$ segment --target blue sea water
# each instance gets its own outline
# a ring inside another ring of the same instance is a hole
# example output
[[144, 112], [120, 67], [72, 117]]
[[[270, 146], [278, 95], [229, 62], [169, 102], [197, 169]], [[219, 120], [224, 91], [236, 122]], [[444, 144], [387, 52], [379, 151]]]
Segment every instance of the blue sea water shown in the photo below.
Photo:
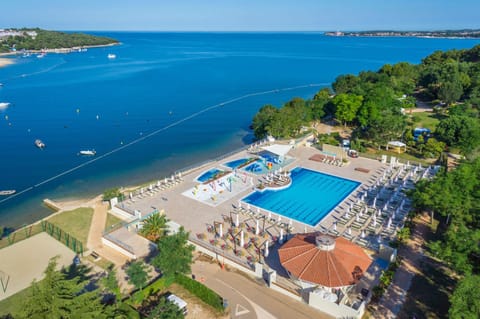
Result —
[[276, 213], [288, 218], [291, 218], [314, 227], [334, 208], [342, 201], [356, 188], [361, 184], [358, 182], [322, 173], [298, 167], [291, 171], [292, 184], [286, 189], [275, 191], [276, 190], [255, 191], [243, 199], [245, 202], [261, 208], [268, 211]]
[[[0, 69], [0, 102], [12, 103], [8, 109], [0, 111], [0, 190], [13, 189], [24, 193], [0, 203], [0, 225], [14, 227], [42, 218], [51, 212], [40, 204], [43, 198], [66, 199], [95, 195], [110, 187], [126, 186], [167, 176], [179, 169], [217, 156], [251, 142], [252, 135], [248, 128], [255, 113], [264, 103], [279, 105], [295, 96], [310, 97], [322, 86], [328, 86], [340, 74], [370, 69], [375, 70], [384, 64], [405, 61], [418, 63], [420, 59], [436, 50], [468, 48], [478, 44], [478, 40], [401, 38], [369, 38], [327, 37], [317, 33], [143, 33], [97, 33], [117, 38], [122, 44], [114, 47], [91, 49], [87, 52], [67, 54], [49, 54], [40, 60], [34, 55], [27, 58], [17, 57], [14, 64]], [[97, 155], [94, 159], [76, 155], [83, 149], [96, 149]], [[35, 147], [34, 139], [41, 139], [47, 146], [43, 151]], [[116, 54], [117, 59], [107, 59], [109, 52]], [[277, 91], [277, 89], [300, 87], [295, 89]]]

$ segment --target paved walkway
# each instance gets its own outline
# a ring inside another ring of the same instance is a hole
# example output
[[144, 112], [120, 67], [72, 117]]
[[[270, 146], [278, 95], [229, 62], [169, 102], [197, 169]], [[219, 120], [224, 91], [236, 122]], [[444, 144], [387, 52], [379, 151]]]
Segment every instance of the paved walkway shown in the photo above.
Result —
[[263, 285], [263, 282], [258, 282], [246, 275], [241, 274], [235, 271], [229, 271], [223, 270], [216, 264], [203, 261], [196, 261], [192, 266], [192, 273], [195, 274], [196, 278], [228, 300], [228, 305], [230, 309], [230, 314], [232, 319], [263, 319], [284, 318], [307, 319], [315, 318], [322, 319], [331, 317], [312, 308], [305, 304], [290, 298]]
[[396, 318], [404, 303], [413, 278], [416, 274], [421, 273], [420, 265], [423, 258], [424, 258], [423, 251], [424, 237], [428, 230], [428, 216], [422, 215], [416, 219], [415, 228], [411, 238], [406, 245], [399, 249], [398, 255], [403, 258], [399, 268], [396, 272], [392, 283], [380, 300], [372, 314], [374, 318]]

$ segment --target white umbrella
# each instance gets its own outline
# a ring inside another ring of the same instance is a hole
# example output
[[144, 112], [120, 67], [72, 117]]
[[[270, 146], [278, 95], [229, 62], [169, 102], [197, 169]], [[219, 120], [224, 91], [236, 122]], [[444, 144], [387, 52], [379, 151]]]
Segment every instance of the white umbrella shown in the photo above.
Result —
[[353, 210], [353, 203], [354, 202], [350, 203], [350, 210]]
[[158, 180], [156, 185], [158, 188], [161, 184], [160, 180]]
[[257, 213], [260, 213], [260, 209], [261, 208], [257, 207]]
[[131, 200], [133, 196], [131, 192], [129, 193], [129, 197]]
[[256, 223], [255, 235], [258, 235], [259, 233], [259, 221], [257, 218]]
[[291, 226], [293, 222], [291, 218], [289, 220], [289, 225]]
[[[356, 214], [356, 221], [359, 222], [360, 221], [359, 216], [359, 214]], [[360, 214], [361, 214], [361, 213], [360, 212]]]
[[239, 214], [236, 214], [236, 221], [235, 226], [237, 226], [238, 228], [239, 224]]
[[247, 204], [247, 210], [250, 210], [250, 204]]
[[272, 218], [272, 214], [270, 211], [268, 214], [268, 219], [271, 219]]
[[179, 178], [183, 177], [182, 176], [181, 172], [178, 173]]
[[280, 215], [279, 214], [278, 222], [280, 223], [282, 219]]
[[334, 221], [333, 226], [334, 231], [338, 230], [337, 229], [337, 223], [335, 222]]
[[365, 214], [368, 215], [368, 206], [365, 206]]
[[307, 233], [307, 228], [308, 227], [304, 226], [304, 233]]
[[361, 238], [365, 238], [366, 235], [364, 230], [362, 230], [361, 234]]
[[222, 237], [223, 237], [223, 225], [221, 224], [219, 224], [219, 236]]
[[381, 235], [378, 235], [377, 240], [377, 241], [380, 245], [381, 241]]
[[282, 243], [283, 241], [283, 234], [284, 236], [283, 232], [283, 228], [280, 229], [280, 233], [279, 242]]
[[244, 234], [243, 229], [240, 233], [240, 246], [243, 247], [244, 247], [245, 243], [244, 242]]
[[378, 217], [381, 217], [382, 213], [382, 211], [380, 208], [378, 211]]
[[348, 227], [347, 232], [350, 236], [351, 234], [351, 227]]
[[268, 257], [269, 253], [268, 240], [265, 242], [265, 249], [264, 256], [267, 257]]
[[174, 181], [175, 179], [173, 173], [171, 176], [171, 180]]
[[348, 219], [350, 218], [349, 214], [349, 210], [347, 210], [345, 214], [345, 218]]
[[165, 176], [164, 183], [165, 184], [169, 183], [168, 182], [167, 176], [166, 178]]
[[238, 207], [241, 208], [242, 206], [241, 202], [242, 201], [238, 200]]
[[388, 203], [389, 202], [385, 203], [383, 210], [387, 210], [388, 208]]
[[376, 225], [376, 218], [374, 214], [373, 222], [373, 226], [375, 229]]
[[391, 229], [390, 228], [392, 222], [392, 219], [390, 217], [387, 223], [387, 229]]
[[372, 206], [375, 207], [376, 205], [377, 197], [374, 197]]

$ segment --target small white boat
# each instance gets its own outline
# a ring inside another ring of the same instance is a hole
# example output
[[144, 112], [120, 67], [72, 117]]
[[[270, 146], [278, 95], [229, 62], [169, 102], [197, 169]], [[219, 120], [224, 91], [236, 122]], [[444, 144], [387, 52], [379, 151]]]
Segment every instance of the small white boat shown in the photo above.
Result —
[[6, 196], [11, 195], [16, 193], [16, 190], [3, 190], [1, 191], [0, 192], [0, 196]]
[[44, 53], [40, 54], [35, 57], [40, 58], [46, 57], [44, 56], [47, 54]]
[[46, 147], [46, 146], [40, 139], [36, 139], [38, 140], [35, 140], [35, 144], [38, 148], [42, 149]]
[[94, 150], [81, 150], [79, 153], [79, 155], [89, 156], [93, 156], [96, 155], [96, 151]]
[[116, 55], [114, 54], [108, 54], [107, 58], [108, 56], [108, 59], [115, 59], [116, 57]]
[[0, 110], [5, 109], [9, 107], [10, 103], [6, 102], [0, 102]]

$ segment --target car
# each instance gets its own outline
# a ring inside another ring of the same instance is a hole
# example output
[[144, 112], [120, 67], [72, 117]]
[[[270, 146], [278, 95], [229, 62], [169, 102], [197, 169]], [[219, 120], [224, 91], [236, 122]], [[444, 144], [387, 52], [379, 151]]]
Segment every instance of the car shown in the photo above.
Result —
[[353, 158], [358, 158], [358, 152], [355, 150], [350, 149], [348, 152], [348, 156], [352, 157]]

